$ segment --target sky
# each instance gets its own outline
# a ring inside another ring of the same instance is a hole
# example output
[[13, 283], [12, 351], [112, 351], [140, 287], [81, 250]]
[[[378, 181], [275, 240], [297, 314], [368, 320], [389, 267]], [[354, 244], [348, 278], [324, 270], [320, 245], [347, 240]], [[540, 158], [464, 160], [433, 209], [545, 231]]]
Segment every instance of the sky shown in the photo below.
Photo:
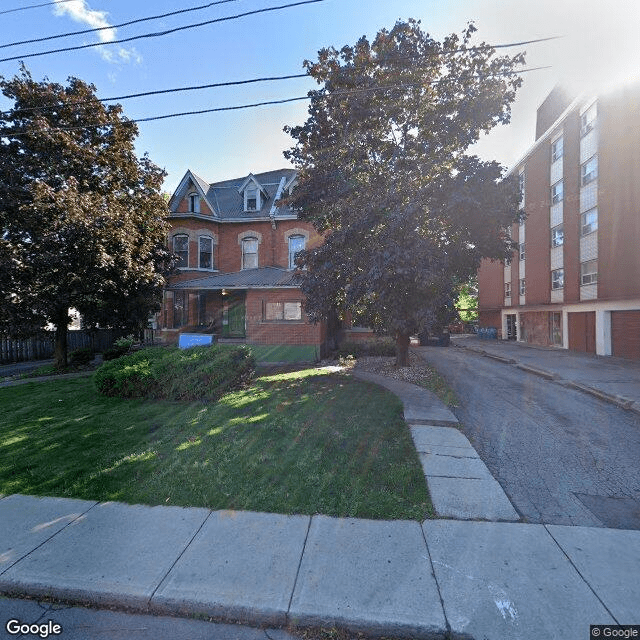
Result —
[[[65, 83], [70, 75], [95, 85], [100, 98], [178, 87], [300, 73], [304, 59], [314, 60], [320, 48], [353, 44], [363, 35], [372, 39], [380, 28], [391, 28], [397, 20], [419, 19], [423, 30], [438, 40], [453, 32], [460, 33], [471, 20], [478, 27], [474, 42], [500, 44], [557, 36], [557, 40], [506, 49], [504, 53], [526, 52], [526, 67], [552, 67], [523, 74], [524, 83], [513, 106], [511, 124], [496, 128], [471, 150], [486, 160], [497, 160], [507, 168], [514, 164], [534, 141], [536, 109], [557, 82], [569, 83], [576, 91], [599, 92], [640, 76], [640, 0], [392, 0], [326, 0], [227, 20], [156, 37], [118, 43], [114, 41], [286, 4], [293, 0], [228, 0], [200, 10], [117, 28], [123, 22], [208, 4], [207, 0], [155, 0], [149, 3], [120, 0], [59, 0], [40, 7], [15, 11], [10, 10], [43, 3], [48, 0], [2, 0], [0, 7], [0, 58], [21, 57], [35, 79]], [[181, 117], [140, 124], [136, 148], [139, 155], [148, 152], [152, 160], [168, 172], [163, 189], [172, 193], [188, 168], [209, 182], [290, 166], [282, 152], [292, 146], [292, 139], [282, 131], [284, 126], [302, 124], [306, 118], [306, 101], [280, 105]], [[121, 100], [125, 114], [132, 119], [302, 96], [317, 85], [309, 78], [298, 79]], [[100, 32], [16, 46], [6, 44], [96, 27], [108, 27]], [[0, 62], [0, 75], [8, 79], [18, 73], [20, 59]], [[34, 57], [27, 54], [99, 42], [101, 46]], [[11, 104], [0, 95], [0, 110]]]

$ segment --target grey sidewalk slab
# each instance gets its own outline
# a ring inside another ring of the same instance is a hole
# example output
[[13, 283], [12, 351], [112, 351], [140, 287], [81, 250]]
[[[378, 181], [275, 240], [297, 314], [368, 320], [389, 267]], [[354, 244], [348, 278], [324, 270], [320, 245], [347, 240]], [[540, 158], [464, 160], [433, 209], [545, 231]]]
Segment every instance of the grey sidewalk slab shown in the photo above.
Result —
[[242, 622], [284, 624], [309, 526], [310, 517], [234, 511], [218, 511], [213, 513], [152, 598], [151, 608], [159, 611], [218, 616]]
[[429, 483], [432, 477], [472, 478], [476, 479], [494, 479], [484, 463], [478, 458], [446, 456], [430, 453], [419, 453], [423, 471]]
[[461, 458], [479, 459], [479, 456], [473, 447], [451, 447], [435, 445], [421, 445], [419, 453], [431, 454]]
[[580, 573], [620, 624], [640, 624], [640, 546], [640, 531], [551, 525], [547, 525], [547, 529]]
[[435, 520], [425, 522], [423, 526], [448, 621], [454, 638], [464, 638], [500, 640], [539, 640], [543, 638], [561, 638], [565, 640], [584, 640], [589, 637], [589, 625], [615, 622], [541, 524], [462, 522]]
[[22, 557], [35, 549], [70, 523], [80, 517], [97, 503], [91, 501], [18, 495], [11, 495], [0, 500], [0, 574], [6, 571]]
[[458, 420], [454, 415], [435, 394], [423, 388], [413, 384], [379, 375], [355, 369], [352, 374], [357, 378], [377, 384], [386, 388], [398, 396], [403, 404], [405, 421], [410, 422], [417, 420], [423, 423], [438, 425], [458, 424]]
[[521, 519], [498, 482], [493, 478], [473, 479], [450, 477], [435, 477], [427, 477], [431, 498], [437, 514], [442, 517], [466, 520], [480, 519], [484, 520], [517, 521]]
[[409, 420], [411, 432], [414, 443], [418, 451], [423, 451], [425, 447], [435, 446], [448, 447], [454, 447], [466, 449], [474, 449], [469, 441], [463, 433], [454, 427], [433, 426], [412, 424]]
[[418, 523], [405, 521], [376, 521], [332, 518], [314, 515], [311, 525], [290, 609], [290, 623], [302, 625], [339, 626], [364, 633], [407, 636], [417, 638], [444, 638], [446, 631], [445, 621], [437, 588], [432, 572], [422, 532]]
[[168, 507], [152, 507], [101, 502], [50, 540], [0, 576], [0, 590], [37, 596], [53, 595], [57, 597], [102, 604], [145, 608], [154, 591], [210, 513], [207, 509]]

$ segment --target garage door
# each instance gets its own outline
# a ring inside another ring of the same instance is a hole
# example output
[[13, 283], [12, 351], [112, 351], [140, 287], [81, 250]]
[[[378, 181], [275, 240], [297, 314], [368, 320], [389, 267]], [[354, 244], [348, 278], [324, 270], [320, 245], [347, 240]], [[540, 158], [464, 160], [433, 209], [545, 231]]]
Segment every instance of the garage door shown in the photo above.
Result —
[[612, 333], [612, 351], [614, 356], [636, 359], [640, 359], [640, 311], [614, 311], [611, 313]]
[[595, 353], [596, 349], [595, 332], [595, 312], [579, 312], [568, 314], [569, 343], [569, 349], [582, 352]]

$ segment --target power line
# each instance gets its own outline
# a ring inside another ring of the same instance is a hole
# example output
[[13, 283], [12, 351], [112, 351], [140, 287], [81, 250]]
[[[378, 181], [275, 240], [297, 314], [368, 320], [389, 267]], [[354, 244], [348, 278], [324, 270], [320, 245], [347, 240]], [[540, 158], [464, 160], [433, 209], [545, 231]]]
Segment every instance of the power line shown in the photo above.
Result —
[[61, 3], [73, 1], [71, 0], [58, 0], [56, 1], [48, 2], [21, 7], [5, 10], [0, 11], [0, 15], [27, 10], [30, 9], [36, 8], [53, 5]]
[[121, 39], [62, 48], [58, 49], [35, 53], [26, 54], [0, 59], [0, 62], [5, 62], [47, 55], [56, 53], [79, 50], [94, 47], [115, 44], [120, 44], [151, 37], [159, 37], [186, 30], [221, 22], [233, 20], [252, 15], [285, 9], [297, 6], [312, 4], [327, 1], [325, 0], [300, 0], [297, 2], [254, 10], [238, 14], [178, 27], [158, 32], [137, 35]]
[[[124, 122], [136, 123], [148, 122], [186, 116], [218, 112], [241, 110], [258, 107], [283, 104], [310, 99], [310, 95], [275, 100], [258, 102], [240, 105], [236, 105], [173, 113], [134, 119], [128, 119]], [[338, 96], [360, 93], [418, 87], [424, 86], [424, 83], [408, 83], [410, 84], [379, 86], [359, 89], [337, 90], [319, 97], [325, 99]], [[551, 68], [551, 66], [544, 66], [514, 71], [508, 71], [491, 74], [484, 76], [474, 76], [475, 79], [483, 79], [503, 75], [512, 75]], [[67, 131], [82, 130], [110, 126], [106, 124], [87, 125], [72, 127], [51, 127], [49, 131]], [[26, 135], [26, 133], [12, 133], [5, 136], [16, 137]], [[436, 85], [445, 81], [447, 79], [441, 79], [427, 84]]]
[[239, 0], [218, 0], [204, 5], [178, 10], [157, 15], [140, 18], [117, 24], [106, 26], [86, 29], [48, 36], [2, 44], [0, 44], [0, 49], [26, 44], [41, 42], [62, 38], [124, 27], [139, 23], [187, 13], [206, 9], [213, 6], [237, 1]]

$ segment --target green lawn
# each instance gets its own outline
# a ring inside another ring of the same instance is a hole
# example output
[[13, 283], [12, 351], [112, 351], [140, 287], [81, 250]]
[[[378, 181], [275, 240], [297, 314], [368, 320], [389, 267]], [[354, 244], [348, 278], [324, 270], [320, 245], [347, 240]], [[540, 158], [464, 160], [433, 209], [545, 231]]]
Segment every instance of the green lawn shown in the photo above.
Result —
[[250, 389], [229, 394], [214, 404], [106, 398], [97, 393], [90, 378], [36, 382], [0, 390], [0, 494], [19, 493], [141, 503], [307, 514], [321, 513], [336, 516], [418, 519], [433, 515], [424, 478], [398, 399], [379, 387], [356, 381], [344, 374], [310, 369], [266, 375], [255, 380]]

